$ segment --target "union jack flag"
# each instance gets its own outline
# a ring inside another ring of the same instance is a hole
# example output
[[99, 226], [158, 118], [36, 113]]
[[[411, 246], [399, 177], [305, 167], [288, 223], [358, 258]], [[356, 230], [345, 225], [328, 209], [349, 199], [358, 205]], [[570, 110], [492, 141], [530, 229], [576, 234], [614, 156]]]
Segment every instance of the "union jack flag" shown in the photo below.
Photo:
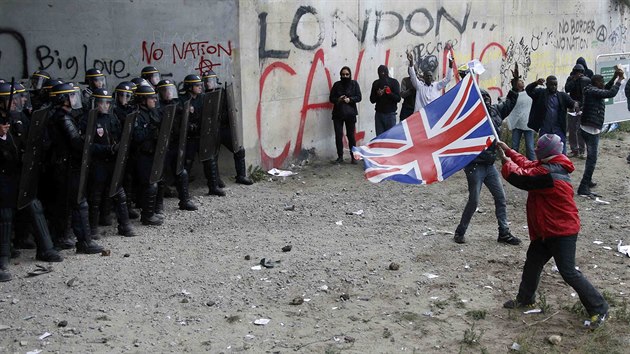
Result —
[[365, 177], [373, 183], [389, 180], [412, 184], [430, 184], [447, 178], [467, 165], [492, 143], [495, 137], [494, 128], [489, 118], [475, 81], [470, 74], [443, 95], [408, 118], [370, 141], [367, 145], [353, 148], [354, 156], [363, 157], [365, 166]]

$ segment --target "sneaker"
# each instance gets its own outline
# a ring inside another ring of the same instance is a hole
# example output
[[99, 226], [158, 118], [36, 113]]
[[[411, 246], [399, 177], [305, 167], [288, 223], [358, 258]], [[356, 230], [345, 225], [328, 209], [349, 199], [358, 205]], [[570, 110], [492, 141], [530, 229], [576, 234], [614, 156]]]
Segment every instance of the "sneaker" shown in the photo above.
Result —
[[598, 314], [591, 316], [589, 320], [584, 321], [584, 326], [590, 329], [596, 329], [602, 327], [605, 322], [608, 318], [608, 313], [604, 313], [606, 314]]
[[503, 304], [503, 307], [509, 309], [532, 309], [535, 307], [535, 303], [529, 304], [525, 304], [515, 299], [510, 299], [512, 300], [509, 300]]
[[466, 243], [466, 240], [463, 234], [455, 233], [453, 239], [455, 243], [462, 244]]
[[502, 243], [510, 244], [511, 245], [517, 245], [521, 244], [521, 240], [518, 238], [514, 236], [509, 232], [506, 233], [498, 236], [497, 242]]

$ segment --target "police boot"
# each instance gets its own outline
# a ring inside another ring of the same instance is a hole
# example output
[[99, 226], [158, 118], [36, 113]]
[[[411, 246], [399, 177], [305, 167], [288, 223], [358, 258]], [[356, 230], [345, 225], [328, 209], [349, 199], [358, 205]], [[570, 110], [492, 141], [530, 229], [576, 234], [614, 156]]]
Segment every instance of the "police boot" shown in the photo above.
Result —
[[110, 226], [113, 224], [111, 215], [112, 207], [112, 202], [111, 198], [106, 197], [101, 200], [101, 202], [99, 220], [99, 225], [102, 226]]
[[209, 190], [208, 195], [224, 196], [226, 195], [225, 191], [218, 186], [218, 181], [219, 177], [217, 163], [215, 159], [211, 158], [205, 162], [204, 167], [204, 171], [208, 180], [208, 186]]
[[141, 223], [144, 225], [160, 225], [164, 222], [154, 214], [157, 189], [157, 184], [154, 183], [146, 187], [142, 195], [142, 202]]
[[218, 159], [219, 158], [215, 159], [216, 164], [217, 176], [217, 186], [222, 189], [223, 188], [227, 187], [226, 186], [224, 182], [221, 178], [219, 172], [218, 174], [219, 169], [218, 164]]
[[188, 174], [186, 170], [184, 169], [181, 174], [177, 176], [176, 182], [176, 186], [178, 194], [179, 202], [179, 209], [182, 210], [193, 211], [199, 209], [191, 202], [189, 195], [189, 191]]
[[137, 219], [141, 216], [140, 215], [137, 211], [133, 209], [132, 203], [130, 199], [128, 199], [126, 203], [127, 204], [128, 218], [131, 219]]
[[165, 191], [164, 186], [165, 186], [163, 182], [158, 182], [157, 187], [158, 185], [157, 190], [155, 206], [154, 212], [156, 217], [160, 218], [162, 220], [165, 218], [164, 213], [164, 195]]
[[9, 260], [11, 255], [10, 244], [10, 240], [12, 232], [12, 226], [13, 212], [11, 208], [0, 208], [0, 281], [7, 281], [11, 279], [11, 275], [7, 272], [9, 264]]
[[127, 208], [127, 204], [126, 197], [124, 192], [121, 188], [113, 198], [115, 212], [117, 217], [118, 225], [117, 229], [119, 235], [127, 237], [132, 237], [137, 236], [132, 227], [129, 218], [129, 213]]
[[91, 237], [90, 231], [87, 202], [85, 200], [80, 203], [78, 207], [73, 208], [72, 213], [72, 226], [76, 236], [77, 236], [76, 249], [76, 253], [93, 254], [100, 253], [103, 251], [103, 247], [94, 242]]
[[55, 250], [63, 250], [75, 248], [75, 244], [72, 240], [71, 236], [67, 234], [66, 220], [58, 220], [58, 218], [51, 218], [50, 221], [50, 227], [51, 235], [53, 242]]
[[132, 178], [129, 174], [125, 174], [123, 182], [124, 186], [123, 189], [125, 192], [126, 197], [128, 214], [129, 214], [129, 219], [137, 219], [141, 216], [137, 211], [133, 209], [133, 205], [132, 201], [135, 200], [135, 191], [133, 187], [133, 182]]
[[236, 176], [236, 183], [246, 185], [252, 185], [253, 181], [246, 175], [245, 152], [243, 148], [234, 154], [235, 167], [237, 175]]
[[36, 244], [37, 244], [36, 259], [41, 261], [50, 262], [59, 262], [63, 261], [63, 257], [54, 249], [47, 223], [44, 215], [43, 208], [40, 201], [36, 199], [30, 204], [28, 208], [30, 212]]
[[36, 245], [31, 238], [32, 231], [30, 225], [30, 221], [26, 210], [20, 210], [15, 213], [14, 221], [15, 223], [13, 244], [14, 248], [19, 249], [35, 249]]
[[91, 198], [89, 202], [89, 213], [88, 213], [90, 229], [91, 238], [95, 240], [99, 239], [98, 231], [100, 212], [100, 199]]

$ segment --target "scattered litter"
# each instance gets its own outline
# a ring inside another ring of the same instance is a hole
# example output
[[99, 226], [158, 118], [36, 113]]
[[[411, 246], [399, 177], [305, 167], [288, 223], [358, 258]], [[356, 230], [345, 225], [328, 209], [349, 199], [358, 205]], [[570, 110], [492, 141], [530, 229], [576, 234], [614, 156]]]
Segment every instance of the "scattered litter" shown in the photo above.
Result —
[[294, 211], [295, 209], [295, 205], [291, 204], [292, 205], [288, 205], [288, 204], [284, 206], [284, 211]]
[[23, 320], [29, 320], [35, 317], [34, 315], [31, 315], [24, 317]]
[[364, 212], [361, 208], [360, 210], [353, 212], [346, 212], [346, 215], [357, 215], [359, 216], [363, 214]]
[[452, 235], [454, 235], [454, 232], [445, 230], [436, 230], [437, 233]]
[[261, 265], [257, 265], [250, 268], [253, 270], [261, 270], [262, 268], [262, 266]]
[[486, 285], [485, 287], [484, 285], [484, 288], [492, 290], [494, 288], [491, 286]]
[[595, 240], [597, 241], [593, 241], [593, 243], [598, 245], [603, 244], [603, 241], [601, 241]]
[[392, 262], [389, 266], [389, 270], [399, 270], [400, 266], [398, 263]]
[[29, 351], [25, 354], [38, 354], [42, 352], [42, 350], [40, 349], [35, 349], [37, 350]]
[[440, 276], [430, 273], [423, 273], [422, 275], [426, 276], [429, 279], [431, 279], [439, 277]]
[[190, 295], [191, 293], [184, 289], [182, 289], [181, 294], [186, 295]]
[[467, 264], [465, 264], [464, 268], [466, 269], [470, 269], [470, 266]]
[[522, 312], [525, 314], [533, 314], [542, 313], [542, 310], [540, 309], [534, 309], [526, 311]]
[[257, 325], [267, 325], [270, 321], [270, 319], [262, 318], [254, 321], [254, 324]]
[[63, 321], [58, 322], [57, 326], [60, 327], [66, 327], [68, 323], [66, 320], [61, 320]]
[[40, 336], [39, 337], [40, 340], [42, 340], [48, 337], [52, 336], [52, 334], [48, 332], [46, 332]]
[[423, 232], [423, 234], [421, 235], [426, 236], [433, 235], [434, 233], [434, 231], [430, 230], [429, 231]]
[[275, 176], [286, 177], [291, 176], [297, 174], [297, 173], [291, 171], [276, 169], [278, 168], [273, 168], [266, 172], [269, 174]]
[[77, 278], [76, 276], [72, 278], [67, 281], [66, 280], [66, 284], [69, 288], [70, 287], [74, 286], [75, 282], [78, 280], [78, 276]]
[[48, 267], [37, 264], [36, 265], [36, 269], [28, 272], [27, 275], [28, 277], [32, 277], [40, 275], [45, 274], [52, 272], [52, 267]]
[[510, 348], [512, 350], [516, 351], [520, 351], [521, 347], [518, 343], [514, 342]]
[[604, 246], [601, 248], [608, 250], [612, 250], [612, 248], [608, 246]]
[[343, 221], [341, 220], [339, 221], [338, 222], [337, 220], [336, 225], [342, 226], [340, 225], [343, 225]]
[[274, 268], [278, 263], [279, 265], [280, 261], [274, 261], [264, 258], [263, 257], [260, 261], [260, 265], [263, 267], [268, 268]]
[[438, 296], [434, 296], [429, 298], [432, 300], [436, 300], [440, 298]]
[[433, 313], [430, 311], [426, 311], [428, 312], [424, 312], [423, 315], [429, 317], [433, 317]]
[[329, 289], [327, 285], [323, 285], [319, 287], [318, 290], [320, 291], [327, 292]]
[[630, 257], [630, 245], [626, 245], [622, 246], [622, 240], [620, 240], [617, 246], [617, 248], [618, 252], [619, 252], [626, 255], [626, 256]]
[[243, 337], [247, 340], [252, 340], [256, 337], [254, 335], [248, 334]]
[[102, 251], [101, 252], [101, 256], [111, 256], [111, 250], [104, 250]]
[[596, 197], [595, 200], [596, 203], [604, 204], [606, 205], [610, 204], [610, 202], [603, 200], [598, 197]]

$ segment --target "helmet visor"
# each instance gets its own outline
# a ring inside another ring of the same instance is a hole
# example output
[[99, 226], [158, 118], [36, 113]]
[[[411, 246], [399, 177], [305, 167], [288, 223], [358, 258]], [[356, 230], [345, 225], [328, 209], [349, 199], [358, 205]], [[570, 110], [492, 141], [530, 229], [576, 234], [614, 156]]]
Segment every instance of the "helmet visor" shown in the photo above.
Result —
[[158, 92], [161, 100], [164, 101], [170, 101], [178, 98], [178, 94], [176, 85], [171, 84], [167, 84], [169, 85], [165, 85], [158, 87]]

